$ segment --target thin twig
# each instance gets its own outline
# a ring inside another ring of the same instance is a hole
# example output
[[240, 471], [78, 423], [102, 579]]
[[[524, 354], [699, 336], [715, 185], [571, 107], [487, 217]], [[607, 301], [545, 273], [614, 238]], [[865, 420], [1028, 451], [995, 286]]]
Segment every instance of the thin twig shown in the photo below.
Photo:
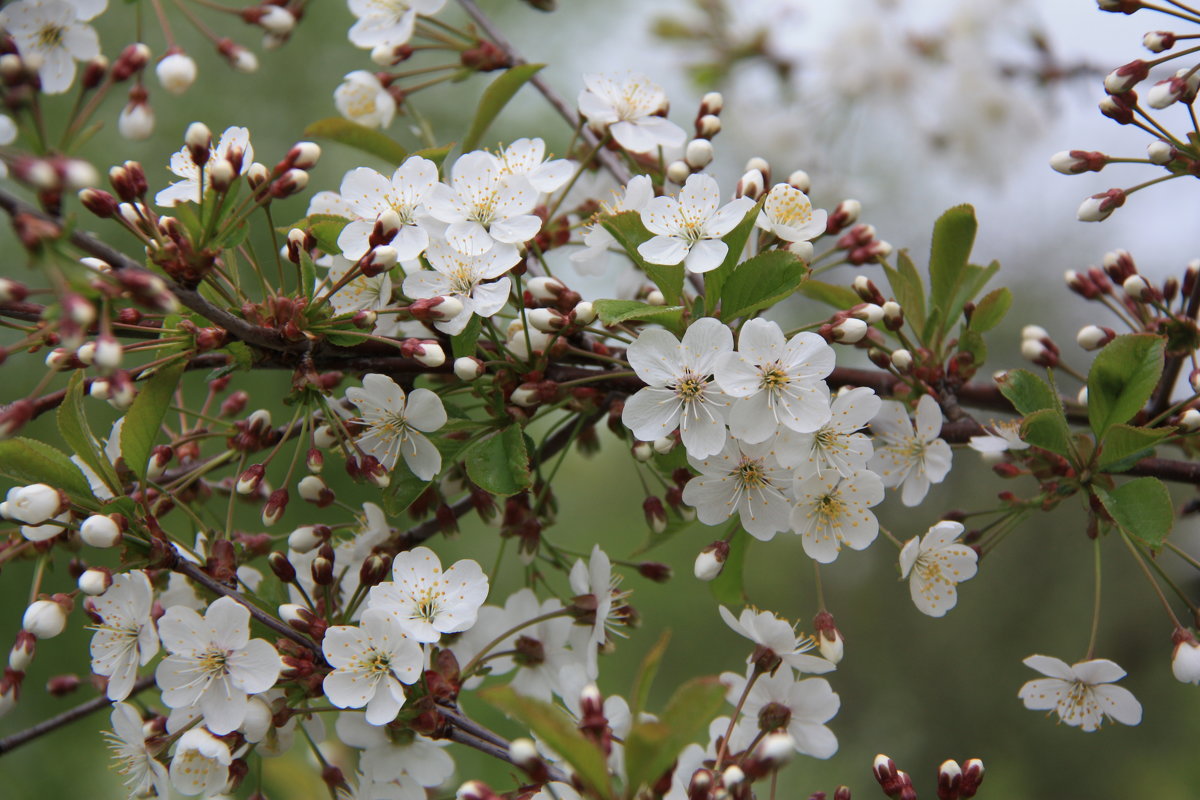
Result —
[[[0, 739], [0, 756], [10, 752], [18, 747], [68, 724], [83, 718], [96, 711], [111, 705], [113, 701], [106, 696], [101, 695], [10, 736]], [[155, 677], [150, 675], [141, 678], [133, 684], [130, 697], [154, 685]]]

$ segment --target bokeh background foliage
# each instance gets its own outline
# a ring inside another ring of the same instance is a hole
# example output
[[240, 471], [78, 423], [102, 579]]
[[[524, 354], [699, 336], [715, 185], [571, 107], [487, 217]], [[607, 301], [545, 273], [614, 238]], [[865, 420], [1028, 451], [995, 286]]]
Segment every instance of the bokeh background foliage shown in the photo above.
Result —
[[[1105, 547], [1104, 622], [1098, 652], [1130, 671], [1124, 682], [1142, 701], [1146, 716], [1139, 727], [1110, 726], [1093, 735], [1039, 719], [1020, 704], [1015, 691], [1032, 674], [1019, 662], [1033, 652], [1069, 657], [1084, 650], [1090, 617], [1092, 548], [1077, 508], [1030, 518], [981, 564], [980, 575], [960, 589], [958, 606], [944, 619], [929, 619], [913, 609], [895, 568], [895, 551], [882, 539], [865, 553], [848, 553], [823, 571], [826, 600], [847, 638], [847, 656], [830, 679], [843, 704], [833, 724], [841, 750], [827, 763], [799, 756], [781, 777], [779, 797], [800, 797], [847, 782], [857, 797], [878, 796], [868, 767], [876, 752], [887, 752], [931, 796], [936, 765], [945, 758], [980, 757], [988, 767], [982, 797], [1191, 799], [1200, 796], [1200, 692], [1170, 679], [1168, 629], [1150, 594], [1117, 546]], [[797, 161], [821, 128], [848, 124], [833, 108], [809, 108], [795, 120], [796, 150], [775, 129], [768, 151], [752, 138], [753, 118], [718, 138], [716, 172], [728, 183], [749, 155], [765, 155], [782, 175], [799, 166], [837, 179], [814, 186], [814, 201], [829, 208], [840, 199], [833, 188], [868, 199], [865, 215], [891, 243], [922, 252], [932, 221], [945, 205], [968, 200], [981, 210], [980, 256], [1004, 263], [996, 285], [1009, 285], [1019, 299], [1006, 324], [991, 337], [993, 366], [1017, 366], [1016, 330], [1033, 321], [1068, 340], [1088, 309], [1073, 318], [1059, 274], [1098, 259], [1108, 245], [1135, 248], [1149, 229], [1164, 274], [1194, 255], [1194, 230], [1166, 235], [1153, 207], [1088, 239], [1073, 221], [1075, 185], [1060, 195], [1059, 179], [1043, 166], [1049, 153], [1099, 137], [1103, 122], [1089, 107], [1098, 88], [1046, 94], [1049, 123], [1017, 147], [1005, 175], [951, 174], [934, 160], [885, 173], [877, 159], [844, 156], [816, 165]], [[344, 73], [369, 66], [343, 38], [352, 18], [339, 0], [315, 2], [284, 51], [266, 54], [256, 76], [234, 74], [200, 42], [183, 40], [200, 62], [203, 78], [183, 100], [153, 94], [159, 134], [144, 144], [121, 141], [111, 123], [92, 140], [87, 152], [101, 168], [126, 157], [143, 161], [154, 188], [166, 184], [165, 164], [187, 124], [199, 118], [217, 132], [232, 124], [249, 126], [259, 160], [273, 164], [314, 120], [334, 114], [330, 95]], [[518, 3], [492, 3], [488, 9], [530, 60], [550, 63], [544, 75], [570, 98], [578, 91], [581, 71], [643, 68], [670, 87], [678, 119], [685, 123], [703, 90], [685, 77], [686, 49], [661, 46], [647, 35], [651, 17], [687, 13], [687, 3], [616, 0], [602, 4], [569, 3], [549, 17]], [[661, 707], [673, 689], [692, 675], [740, 669], [746, 645], [720, 622], [711, 595], [689, 575], [693, 556], [718, 533], [695, 524], [647, 554], [676, 568], [669, 584], [627, 579], [644, 624], [602, 661], [601, 689], [626, 694], [642, 654], [668, 629], [673, 635], [649, 708]], [[638, 549], [649, 536], [639, 507], [643, 490], [626, 464], [622, 444], [603, 431], [598, 456], [569, 455], [556, 483], [561, 524], [551, 535], [582, 553], [599, 541], [617, 559]], [[108, 723], [104, 713], [0, 757], [0, 798], [124, 797], [97, 730]], [[816, 610], [812, 566], [795, 538], [782, 535], [768, 545], [753, 544], [746, 567], [746, 589], [754, 603], [807, 623]], [[959, 451], [953, 475], [917, 509], [905, 509], [891, 496], [878, 511], [881, 521], [903, 540], [924, 531], [947, 508], [987, 508], [1004, 485], [969, 451]], [[21, 729], [91, 696], [89, 688], [56, 700], [41, 689], [50, 676], [82, 667], [89, 634], [75, 626], [67, 635], [41, 644], [21, 702], [0, 724], [0, 736]], [[1125, 60], [1108, 47], [1116, 20], [1098, 17], [1086, 0], [1043, 0], [1038, 10], [1066, 46], [1108, 66]], [[464, 131], [487, 78], [477, 78], [413, 100], [447, 143]], [[489, 133], [484, 143], [534, 134], [561, 149], [568, 133], [540, 99], [526, 89]], [[298, 745], [284, 758], [263, 761], [262, 788], [273, 798], [323, 797], [310, 769], [294, 769], [306, 751]], [[444, 563], [466, 555], [490, 565], [500, 544], [496, 531], [471, 519], [457, 537], [437, 543]], [[9, 642], [18, 627], [30, 563], [15, 563], [0, 582], [0, 642]], [[113, 3], [98, 27], [109, 54], [131, 38], [139, 5]], [[329, 144], [309, 189], [335, 189], [344, 171], [365, 162], [360, 154]], [[478, 776], [506, 788], [511, 770], [474, 752], [456, 753], [459, 780]], [[254, 392], [258, 405], [283, 394], [286, 376], [263, 373]], [[5, 399], [24, 395], [39, 376], [5, 371]], [[24, 260], [6, 237], [0, 273], [20, 277]], [[468, 709], [503, 734], [518, 732], [488, 708]], [[1196, 524], [1185, 517], [1174, 534], [1184, 547], [1197, 547]], [[408, 147], [419, 143], [402, 116], [389, 131]], [[62, 445], [48, 416], [28, 432]], [[275, 211], [280, 223], [303, 216], [305, 199]], [[788, 313], [816, 316], [825, 312], [798, 299]], [[368, 499], [345, 481], [338, 494], [349, 503]], [[1125, 53], [1133, 50], [1141, 29], [1124, 24]], [[934, 176], [928, 186], [912, 184], [913, 170]], [[239, 795], [251, 792], [259, 779], [254, 766]], [[843, 13], [870, 10], [871, 3], [847, 3]], [[256, 512], [242, 509], [245, 527], [254, 529]], [[63, 589], [70, 578], [57, 574], [49, 585]], [[298, 521], [305, 511], [298, 501], [288, 513]], [[890, 122], [901, 130], [907, 120], [896, 112]], [[517, 587], [500, 583], [494, 597]], [[799, 8], [823, 4], [793, 0]], [[437, 795], [451, 796], [453, 781]]]

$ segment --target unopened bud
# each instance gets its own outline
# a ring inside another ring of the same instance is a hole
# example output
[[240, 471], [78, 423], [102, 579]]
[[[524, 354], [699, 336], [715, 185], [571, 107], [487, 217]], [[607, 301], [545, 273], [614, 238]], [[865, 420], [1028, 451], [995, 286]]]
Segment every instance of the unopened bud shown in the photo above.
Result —
[[695, 124], [696, 133], [698, 137], [706, 139], [711, 139], [717, 135], [721, 130], [722, 124], [718, 116], [714, 114], [706, 114], [698, 118]]
[[481, 376], [484, 372], [484, 367], [483, 362], [473, 357], [465, 356], [456, 359], [453, 366], [455, 375], [461, 380], [465, 382], [469, 382], [474, 380]]
[[121, 529], [111, 516], [98, 514], [87, 517], [80, 526], [80, 538], [90, 546], [98, 548], [106, 548], [113, 547], [121, 541]]
[[694, 576], [701, 581], [712, 581], [721, 574], [730, 551], [730, 547], [727, 541], [719, 540], [709, 545], [698, 554], [694, 566]]
[[698, 170], [702, 169], [712, 162], [714, 157], [714, 151], [711, 142], [707, 139], [702, 139], [698, 138], [690, 141], [685, 150], [685, 160], [690, 167], [694, 170]]
[[853, 344], [863, 339], [869, 328], [866, 322], [853, 318], [847, 318], [833, 326], [831, 333], [833, 341], [845, 344]]
[[1077, 344], [1085, 350], [1091, 351], [1099, 349], [1109, 343], [1116, 335], [1112, 329], [1104, 328], [1094, 325], [1087, 325], [1079, 330], [1076, 337]]
[[22, 629], [41, 640], [53, 638], [62, 633], [66, 626], [67, 620], [66, 610], [58, 603], [51, 600], [36, 600], [27, 607], [22, 620]]
[[1108, 218], [1115, 209], [1123, 205], [1126, 199], [1126, 193], [1120, 189], [1111, 189], [1089, 197], [1083, 201], [1077, 212], [1077, 217], [1080, 221], [1091, 222], [1098, 222]]
[[756, 169], [751, 169], [744, 174], [737, 184], [735, 191], [735, 197], [746, 197], [755, 200], [762, 196], [765, 188], [765, 179], [763, 173]]
[[102, 595], [112, 584], [112, 576], [108, 570], [94, 568], [85, 570], [78, 580], [77, 584], [82, 593], [92, 596]]

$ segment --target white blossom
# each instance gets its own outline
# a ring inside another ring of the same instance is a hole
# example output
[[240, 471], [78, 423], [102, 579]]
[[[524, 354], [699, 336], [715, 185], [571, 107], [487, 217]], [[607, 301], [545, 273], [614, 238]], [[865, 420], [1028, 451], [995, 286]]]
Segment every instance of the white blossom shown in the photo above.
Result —
[[588, 680], [595, 680], [599, 673], [598, 664], [598, 649], [607, 642], [610, 629], [615, 628], [616, 619], [615, 613], [621, 605], [617, 602], [627, 595], [616, 590], [621, 577], [613, 574], [610, 558], [598, 545], [594, 545], [587, 563], [580, 559], [573, 564], [569, 576], [571, 590], [577, 595], [592, 595], [596, 600], [595, 618], [589, 625], [575, 626], [571, 632], [572, 646], [584, 654], [586, 661], [585, 669]]
[[436, 642], [442, 634], [465, 631], [475, 624], [478, 611], [488, 594], [488, 579], [476, 561], [468, 559], [460, 560], [443, 572], [439, 557], [430, 548], [419, 547], [396, 555], [393, 564], [393, 581], [382, 582], [369, 591], [368, 608], [386, 610], [396, 617], [410, 637], [421, 643]]
[[942, 415], [937, 403], [930, 395], [923, 395], [918, 403], [915, 428], [903, 404], [895, 401], [885, 401], [878, 414], [871, 422], [871, 429], [876, 439], [875, 451], [869, 467], [882, 478], [885, 488], [901, 487], [901, 500], [905, 506], [915, 506], [923, 500], [931, 484], [941, 482], [950, 471], [952, 455], [949, 445], [939, 437], [942, 423]]
[[771, 443], [749, 444], [730, 438], [719, 453], [703, 458], [688, 455], [690, 465], [700, 473], [687, 482], [683, 492], [683, 501], [695, 509], [701, 522], [707, 525], [719, 525], [736, 512], [743, 528], [756, 538], [768, 542], [776, 533], [789, 529], [793, 503], [790, 496], [792, 473], [779, 465]]
[[[581, 274], [597, 275], [603, 274], [608, 258], [609, 249], [618, 243], [598, 219], [588, 227], [583, 237], [584, 249], [576, 251], [569, 257]], [[633, 177], [611, 204], [601, 204], [600, 218], [628, 211], [640, 211], [654, 195], [653, 184], [647, 175], [638, 175]]]
[[368, 239], [376, 222], [385, 211], [393, 211], [399, 219], [400, 225], [395, 235], [385, 244], [395, 248], [398, 261], [407, 261], [417, 258], [429, 244], [428, 232], [419, 224], [419, 217], [424, 214], [424, 204], [438, 182], [437, 166], [431, 161], [417, 155], [409, 158], [395, 170], [390, 179], [372, 169], [361, 167], [346, 173], [340, 187], [340, 196], [352, 212], [352, 221], [343, 228], [338, 238], [338, 245], [346, 258], [356, 260], [363, 256], [369, 249]]
[[828, 214], [822, 209], [813, 209], [811, 202], [805, 193], [786, 183], [779, 183], [772, 187], [764, 203], [763, 208], [756, 221], [758, 227], [773, 233], [781, 239], [788, 242], [805, 242], [820, 236], [826, 229]]
[[810, 636], [797, 636], [793, 626], [770, 611], [760, 611], [748, 607], [743, 609], [739, 617], [735, 617], [723, 604], [719, 609], [721, 617], [732, 630], [760, 646], [771, 650], [787, 665], [802, 673], [821, 674], [834, 670], [836, 666], [825, 658], [807, 654], [818, 646]]
[[720, 239], [731, 232], [754, 206], [754, 201], [743, 196], [721, 207], [719, 186], [714, 178], [703, 173], [689, 176], [677, 197], [663, 196], [650, 199], [641, 210], [642, 223], [656, 236], [638, 246], [638, 252], [649, 263], [661, 265], [675, 265], [683, 262], [687, 270], [694, 273], [707, 272], [720, 266], [728, 254], [728, 245]]
[[[825, 760], [835, 754], [838, 748], [837, 738], [825, 724], [835, 716], [840, 707], [840, 699], [825, 679], [816, 677], [796, 681], [790, 669], [782, 669], [773, 674], [761, 674], [747, 693], [742, 714], [737, 724], [735, 739], [748, 744], [760, 732], [786, 731], [792, 738], [797, 752]], [[744, 692], [747, 678], [733, 673], [723, 673], [720, 680], [728, 686], [727, 700], [735, 704]]]
[[454, 762], [442, 740], [435, 741], [419, 735], [393, 737], [394, 731], [390, 728], [371, 725], [360, 713], [339, 713], [336, 724], [337, 737], [344, 744], [364, 751], [360, 760], [360, 767], [365, 775], [378, 782], [393, 781], [405, 776], [421, 787], [436, 787], [441, 785], [454, 773]]
[[812, 433], [800, 433], [785, 427], [780, 429], [776, 445], [776, 455], [783, 466], [796, 469], [798, 478], [818, 475], [830, 469], [846, 478], [865, 470], [873, 452], [872, 440], [865, 434], [860, 432], [878, 412], [882, 400], [868, 387], [855, 387], [842, 390], [833, 398], [829, 421]]
[[266, 691], [274, 685], [282, 668], [282, 662], [274, 647], [263, 639], [249, 639], [249, 610], [231, 597], [220, 597], [210, 605], [203, 618], [190, 608], [175, 606], [168, 608], [158, 624], [159, 636], [170, 654], [157, 666], [156, 679], [162, 691], [163, 702], [170, 708], [197, 706], [203, 715], [206, 725], [216, 734], [230, 733], [241, 725], [247, 711], [248, 695]]
[[878, 521], [868, 509], [883, 501], [884, 487], [878, 476], [867, 470], [845, 478], [830, 472], [797, 479], [792, 490], [797, 502], [792, 518], [792, 529], [802, 537], [802, 545], [807, 555], [821, 563], [829, 563], [835, 560], [843, 544], [855, 550], [865, 549], [874, 541], [878, 533]]
[[47, 94], [61, 94], [69, 89], [75, 78], [75, 61], [88, 61], [101, 55], [99, 39], [95, 30], [84, 23], [103, 10], [105, 3], [81, 3], [68, 0], [20, 0], [4, 7], [0, 12], [0, 27], [12, 37], [22, 57], [30, 63], [39, 63], [38, 70], [42, 91]]
[[1024, 660], [1025, 665], [1049, 677], [1029, 681], [1022, 686], [1018, 695], [1028, 709], [1054, 711], [1062, 722], [1089, 732], [1098, 729], [1107, 717], [1126, 725], [1138, 725], [1142, 716], [1142, 706], [1129, 690], [1112, 684], [1127, 674], [1120, 666], [1108, 659], [1094, 659], [1080, 662], [1069, 666], [1058, 658], [1033, 654]]
[[334, 670], [324, 678], [323, 689], [332, 704], [340, 708], [366, 708], [366, 721], [373, 725], [386, 725], [395, 719], [405, 700], [404, 684], [412, 684], [420, 677], [423, 657], [420, 647], [406, 635], [404, 628], [394, 615], [383, 610], [369, 609], [362, 616], [360, 626], [335, 626], [328, 629], [322, 643], [323, 652]]
[[1020, 420], [1005, 422], [996, 422], [984, 428], [990, 433], [980, 436], [971, 436], [967, 446], [983, 455], [984, 459], [989, 461], [997, 459], [1006, 451], [1027, 449], [1030, 445], [1020, 438]]
[[358, 19], [348, 32], [349, 40], [358, 47], [365, 49], [380, 47], [393, 47], [407, 43], [412, 36], [418, 14], [428, 16], [437, 13], [445, 4], [445, 0], [349, 0], [349, 10]]
[[187, 146], [171, 156], [169, 168], [172, 173], [183, 179], [156, 193], [155, 202], [158, 206], [172, 207], [181, 202], [200, 202], [203, 193], [211, 184], [211, 169], [217, 162], [225, 160], [233, 148], [239, 149], [243, 152], [240, 174], [245, 174], [253, 161], [253, 148], [249, 140], [249, 130], [243, 127], [229, 127], [221, 135], [215, 147], [211, 148], [208, 160], [204, 165], [196, 165]]
[[146, 573], [142, 569], [114, 575], [112, 584], [104, 594], [90, 601], [92, 608], [102, 621], [92, 627], [95, 632], [90, 645], [92, 671], [96, 674], [108, 677], [107, 696], [112, 700], [124, 700], [130, 694], [140, 666], [146, 666], [159, 652], [159, 639], [151, 616], [153, 601], [153, 590]]
[[342, 82], [334, 91], [335, 106], [341, 115], [351, 121], [369, 128], [385, 128], [389, 126], [396, 112], [396, 100], [373, 73], [362, 70], [356, 70], [345, 75]]
[[541, 228], [542, 219], [531, 213], [537, 202], [539, 192], [524, 175], [506, 174], [503, 162], [492, 154], [481, 150], [467, 153], [459, 157], [452, 168], [450, 185], [442, 184], [435, 186], [428, 202], [429, 212], [435, 219], [448, 224], [444, 234], [447, 241], [454, 249], [465, 255], [481, 255], [499, 244], [517, 245], [532, 239]]
[[441, 470], [441, 454], [424, 434], [440, 429], [448, 420], [441, 398], [429, 389], [417, 388], [408, 394], [386, 375], [372, 373], [364, 376], [362, 388], [352, 387], [346, 390], [346, 398], [357, 407], [361, 415], [357, 420], [366, 426], [366, 431], [356, 441], [359, 448], [376, 458], [385, 469], [392, 469], [401, 455], [414, 475], [423, 480], [430, 480]]
[[435, 327], [444, 333], [455, 335], [463, 331], [473, 315], [490, 317], [502, 309], [508, 301], [512, 283], [506, 273], [519, 262], [521, 257], [515, 247], [508, 245], [497, 245], [479, 255], [465, 255], [445, 242], [434, 240], [424, 254], [433, 270], [421, 270], [408, 275], [403, 282], [403, 291], [407, 296], [417, 299], [439, 297], [454, 297], [462, 303], [463, 309], [449, 320], [435, 322]]
[[222, 792], [228, 782], [232, 755], [228, 745], [202, 726], [184, 732], [178, 742], [171, 763], [169, 773], [171, 783], [180, 794], [189, 796], [200, 795], [212, 797]]
[[142, 717], [132, 705], [124, 702], [118, 702], [113, 705], [110, 717], [113, 732], [105, 734], [119, 773], [124, 776], [124, 781], [131, 797], [145, 797], [153, 794], [165, 799], [169, 796], [169, 780], [167, 768], [156, 759], [146, 744]]
[[517, 176], [525, 178], [538, 192], [547, 193], [556, 191], [564, 186], [570, 179], [575, 167], [571, 161], [564, 159], [545, 160], [545, 142], [539, 138], [522, 138], [513, 142], [498, 155], [502, 177]]
[[934, 617], [942, 616], [957, 603], [956, 585], [975, 576], [977, 569], [978, 553], [972, 548], [956, 541], [965, 528], [961, 523], [943, 520], [931, 527], [924, 536], [911, 538], [901, 550], [899, 561], [902, 577], [908, 579], [913, 602], [921, 612]]
[[727, 437], [726, 416], [730, 400], [719, 388], [712, 376], [722, 355], [732, 350], [733, 340], [730, 329], [713, 318], [706, 317], [697, 320], [687, 328], [681, 341], [665, 330], [657, 329], [644, 330], [628, 348], [627, 359], [639, 378], [649, 385], [626, 400], [621, 421], [642, 441], [653, 441], [668, 435], [677, 428], [688, 454], [700, 458], [721, 453]]
[[585, 74], [582, 79], [586, 88], [579, 94], [578, 103], [581, 113], [593, 128], [607, 128], [617, 143], [631, 153], [651, 153], [659, 147], [681, 147], [687, 136], [682, 129], [659, 114], [666, 111], [668, 101], [664, 91], [644, 75], [630, 74], [621, 79], [599, 74]]

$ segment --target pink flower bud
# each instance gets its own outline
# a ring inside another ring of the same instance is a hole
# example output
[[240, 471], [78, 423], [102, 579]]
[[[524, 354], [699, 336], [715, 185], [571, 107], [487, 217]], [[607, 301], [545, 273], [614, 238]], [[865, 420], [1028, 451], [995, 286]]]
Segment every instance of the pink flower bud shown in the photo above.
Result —
[[1121, 66], [1109, 73], [1104, 82], [1105, 89], [1111, 94], [1116, 95], [1129, 91], [1139, 82], [1145, 79], [1149, 73], [1149, 65], [1145, 61], [1138, 59]]
[[1091, 222], [1097, 222], [1108, 218], [1114, 210], [1125, 204], [1126, 196], [1124, 190], [1115, 188], [1089, 197], [1081, 204], [1077, 212], [1077, 217], [1080, 221]]
[[1097, 151], [1071, 150], [1057, 152], [1050, 158], [1050, 165], [1057, 172], [1070, 175], [1091, 171], [1099, 172], [1108, 162], [1108, 156]]

